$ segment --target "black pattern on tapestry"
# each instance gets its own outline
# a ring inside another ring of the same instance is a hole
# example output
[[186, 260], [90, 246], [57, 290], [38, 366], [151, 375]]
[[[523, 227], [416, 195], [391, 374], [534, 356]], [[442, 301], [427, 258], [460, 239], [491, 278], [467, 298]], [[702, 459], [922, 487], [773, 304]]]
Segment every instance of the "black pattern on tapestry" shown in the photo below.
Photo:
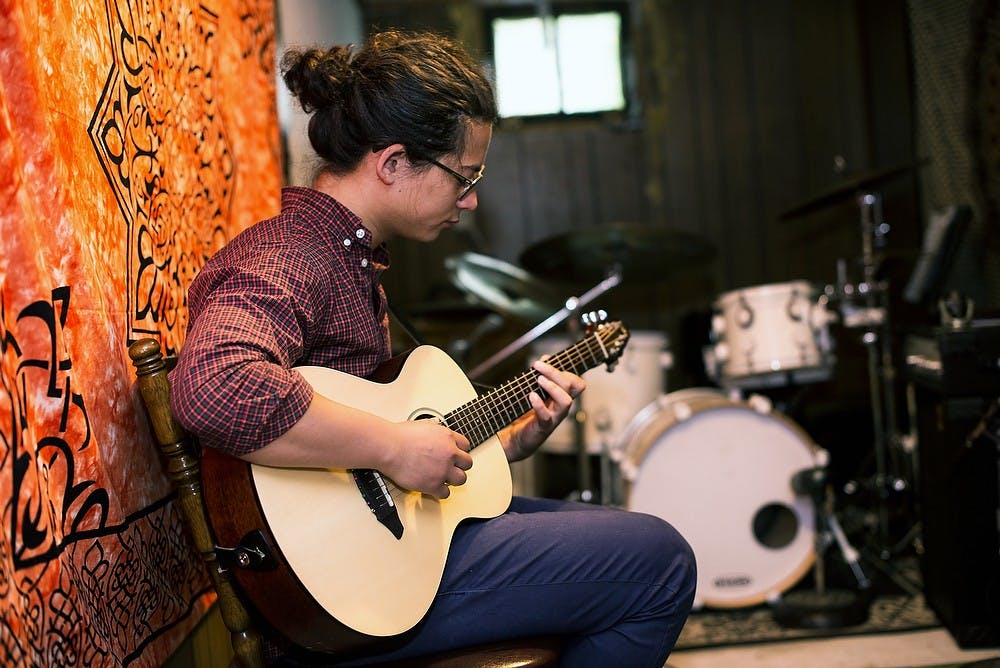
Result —
[[[4, 516], [15, 572], [56, 558], [67, 544], [79, 539], [82, 534], [99, 534], [108, 530], [108, 492], [91, 480], [78, 478], [76, 471], [76, 452], [90, 457], [91, 427], [84, 399], [72, 386], [72, 362], [64, 346], [63, 331], [70, 305], [70, 288], [63, 286], [52, 290], [50, 300], [31, 303], [14, 316], [11, 327], [4, 295], [0, 297], [0, 354], [15, 383], [8, 387], [5, 373], [3, 390], [12, 418], [11, 424], [2, 426], [2, 463], [13, 484], [10, 512]], [[40, 426], [29, 423], [29, 415], [42, 410], [58, 410], [60, 431], [53, 433], [37, 433]], [[44, 396], [51, 400], [49, 407], [28, 406], [31, 396]], [[33, 388], [44, 385], [44, 392], [32, 393]]]
[[224, 245], [236, 170], [214, 88], [215, 43], [219, 17], [202, 5], [195, 13], [172, 2], [108, 0], [108, 34], [114, 62], [88, 131], [127, 226], [128, 342], [149, 335], [159, 338], [167, 355], [178, 352], [187, 323], [186, 291], [191, 280], [214, 250]]
[[[71, 290], [67, 285], [52, 289], [50, 299], [35, 301], [15, 313], [10, 309], [5, 288], [0, 285], [0, 360], [5, 371], [0, 377], [10, 419], [0, 426], [0, 476], [10, 481], [13, 492], [0, 514], [8, 541], [0, 541], [0, 555], [0, 598], [19, 601], [28, 614], [16, 619], [0, 614], [0, 654], [13, 665], [57, 665], [62, 666], [125, 665], [140, 655], [146, 645], [190, 614], [193, 602], [209, 588], [201, 563], [182, 531], [180, 519], [166, 497], [127, 517], [113, 517], [108, 490], [82, 474], [79, 463], [97, 459], [85, 397], [73, 388], [73, 363], [65, 344], [64, 328], [71, 304]], [[44, 422], [30, 418], [42, 414], [58, 417]], [[39, 396], [45, 398], [42, 405], [28, 403]]]

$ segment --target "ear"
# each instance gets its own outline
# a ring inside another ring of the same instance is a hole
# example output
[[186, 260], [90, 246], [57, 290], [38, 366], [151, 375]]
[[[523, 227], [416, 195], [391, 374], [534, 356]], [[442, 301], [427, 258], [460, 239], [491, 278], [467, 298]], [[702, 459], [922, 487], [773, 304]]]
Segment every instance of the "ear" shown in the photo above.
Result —
[[384, 148], [375, 155], [375, 169], [377, 178], [387, 185], [392, 185], [400, 174], [401, 170], [404, 166], [404, 162], [408, 160], [405, 149], [402, 144], [397, 143]]

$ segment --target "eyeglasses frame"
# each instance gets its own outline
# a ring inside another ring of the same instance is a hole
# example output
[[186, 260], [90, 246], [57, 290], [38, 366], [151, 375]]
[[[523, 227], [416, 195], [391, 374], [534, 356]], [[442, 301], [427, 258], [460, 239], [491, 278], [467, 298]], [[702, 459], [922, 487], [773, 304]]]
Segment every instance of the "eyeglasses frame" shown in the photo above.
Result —
[[464, 188], [457, 197], [457, 201], [463, 201], [482, 179], [485, 174], [485, 164], [480, 168], [478, 173], [475, 178], [471, 179], [435, 159], [427, 157], [426, 161], [438, 167], [452, 175]]

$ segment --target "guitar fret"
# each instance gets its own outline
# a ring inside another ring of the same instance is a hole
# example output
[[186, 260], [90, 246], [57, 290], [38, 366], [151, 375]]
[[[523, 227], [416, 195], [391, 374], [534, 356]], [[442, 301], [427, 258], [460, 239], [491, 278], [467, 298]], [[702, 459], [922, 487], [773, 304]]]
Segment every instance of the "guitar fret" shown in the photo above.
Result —
[[[538, 385], [536, 372], [526, 372], [521, 375], [466, 403], [445, 416], [445, 422], [454, 430], [466, 436], [474, 448], [484, 442], [532, 408], [528, 396], [533, 390], [545, 399], [548, 394]], [[578, 375], [608, 360], [609, 356], [599, 333], [595, 332], [568, 348], [550, 357], [547, 362], [560, 371], [570, 371]]]

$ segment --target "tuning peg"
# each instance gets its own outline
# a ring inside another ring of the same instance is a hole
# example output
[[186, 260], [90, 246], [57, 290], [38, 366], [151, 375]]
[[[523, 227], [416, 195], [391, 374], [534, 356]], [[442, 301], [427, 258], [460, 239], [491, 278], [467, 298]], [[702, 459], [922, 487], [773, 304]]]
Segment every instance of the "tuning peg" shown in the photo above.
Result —
[[603, 309], [595, 311], [591, 311], [583, 314], [581, 318], [584, 324], [588, 327], [604, 323], [607, 319], [607, 314]]

